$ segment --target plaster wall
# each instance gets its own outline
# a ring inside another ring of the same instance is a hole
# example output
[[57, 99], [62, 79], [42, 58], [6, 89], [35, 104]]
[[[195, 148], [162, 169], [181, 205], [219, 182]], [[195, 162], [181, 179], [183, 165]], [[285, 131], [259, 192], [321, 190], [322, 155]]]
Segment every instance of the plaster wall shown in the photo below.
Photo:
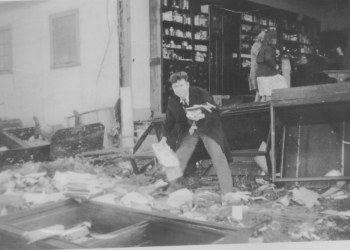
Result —
[[[81, 112], [114, 106], [119, 94], [119, 68], [117, 22], [117, 7], [116, 0], [51, 0], [47, 1], [25, 2], [4, 5], [0, 10], [0, 26], [11, 25], [12, 36], [13, 73], [0, 74], [0, 103], [4, 103], [0, 108], [0, 116], [8, 118], [20, 118], [26, 126], [33, 126], [32, 116], [37, 116], [42, 124], [52, 125], [64, 122], [64, 118], [72, 114], [73, 109]], [[55, 69], [51, 68], [50, 34], [49, 15], [67, 11], [74, 9], [79, 11], [80, 61], [79, 66]]]

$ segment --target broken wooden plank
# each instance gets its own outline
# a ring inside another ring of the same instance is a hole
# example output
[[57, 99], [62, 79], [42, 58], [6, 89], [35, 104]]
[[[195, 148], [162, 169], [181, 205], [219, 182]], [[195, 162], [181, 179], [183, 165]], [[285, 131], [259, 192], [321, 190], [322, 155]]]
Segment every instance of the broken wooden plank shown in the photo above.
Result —
[[[4, 232], [0, 231], [0, 238], [5, 240], [9, 237], [12, 239], [22, 235], [23, 231], [35, 230], [57, 224], [61, 224], [68, 228], [88, 220], [91, 224], [90, 233], [101, 235], [101, 237], [89, 239], [84, 243], [76, 244], [57, 237], [49, 240], [44, 240], [39, 244], [44, 244], [49, 248], [62, 249], [59, 243], [67, 249], [79, 247], [80, 248], [90, 248], [133, 246], [141, 245], [154, 246], [160, 246], [198, 244], [233, 243], [243, 243], [248, 241], [248, 235], [246, 230], [238, 229], [226, 226], [208, 222], [201, 222], [175, 216], [167, 215], [160, 216], [151, 212], [146, 212], [127, 207], [106, 204], [91, 201], [83, 203], [78, 203], [71, 200], [67, 200], [53, 204], [42, 206], [6, 216], [0, 217], [0, 229], [2, 225], [9, 225], [10, 229], [4, 227]], [[15, 249], [25, 249], [22, 241], [18, 245], [14, 245]], [[227, 237], [226, 241], [217, 241]], [[10, 230], [15, 227], [17, 230]], [[54, 245], [50, 244], [54, 241]]]
[[146, 235], [146, 230], [149, 225], [149, 221], [142, 221], [138, 223], [124, 228], [108, 234], [110, 236], [114, 236], [110, 239], [109, 239], [101, 241], [93, 241], [90, 243], [85, 244], [90, 248], [98, 248], [117, 247], [115, 246], [122, 247], [129, 247], [134, 246], [140, 244], [145, 241]]
[[1, 132], [6, 139], [10, 140], [10, 141], [18, 146], [18, 148], [29, 148], [30, 146], [30, 145], [26, 143], [26, 142], [11, 134], [4, 130], [1, 131]]
[[338, 83], [336, 84], [330, 84], [318, 85], [302, 87], [298, 87], [287, 89], [277, 89], [273, 91], [271, 100], [271, 104], [276, 107], [291, 106], [300, 106], [310, 104], [332, 103], [343, 102], [350, 102], [350, 83]]

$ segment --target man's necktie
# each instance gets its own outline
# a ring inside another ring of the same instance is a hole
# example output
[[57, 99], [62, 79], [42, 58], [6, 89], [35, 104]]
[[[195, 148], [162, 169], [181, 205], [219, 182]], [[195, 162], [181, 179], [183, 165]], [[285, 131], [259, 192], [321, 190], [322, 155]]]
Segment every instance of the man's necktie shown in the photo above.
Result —
[[187, 103], [186, 99], [182, 99], [182, 101], [181, 101], [184, 107], [185, 108], [189, 107], [188, 103]]

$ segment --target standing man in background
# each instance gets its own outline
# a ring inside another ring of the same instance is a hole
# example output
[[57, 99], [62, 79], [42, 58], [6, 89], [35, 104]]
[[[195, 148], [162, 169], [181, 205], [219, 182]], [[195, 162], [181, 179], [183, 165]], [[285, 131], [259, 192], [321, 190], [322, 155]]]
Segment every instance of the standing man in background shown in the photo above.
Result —
[[[218, 177], [221, 190], [223, 194], [233, 191], [233, 185], [231, 173], [227, 159], [224, 153], [224, 142], [225, 140], [221, 122], [220, 114], [212, 98], [209, 93], [202, 89], [197, 87], [190, 87], [188, 80], [188, 76], [186, 72], [176, 72], [170, 76], [169, 80], [172, 85], [174, 93], [169, 97], [168, 104], [161, 143], [165, 143], [172, 130], [176, 127], [181, 138], [181, 142], [176, 154], [179, 160], [183, 173], [199, 141], [202, 140], [216, 170]], [[188, 107], [194, 110], [189, 112]]]

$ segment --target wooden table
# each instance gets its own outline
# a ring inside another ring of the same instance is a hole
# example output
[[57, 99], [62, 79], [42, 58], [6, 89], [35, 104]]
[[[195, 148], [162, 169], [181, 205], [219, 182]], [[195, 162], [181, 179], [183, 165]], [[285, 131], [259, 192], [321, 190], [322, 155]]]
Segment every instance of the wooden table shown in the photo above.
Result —
[[[337, 180], [350, 179], [350, 149], [349, 145], [350, 137], [350, 128], [349, 124], [350, 118], [350, 83], [334, 84], [318, 85], [286, 89], [274, 90], [272, 94], [271, 109], [271, 132], [272, 154], [272, 178], [273, 182], [294, 181]], [[280, 177], [276, 176], [277, 163], [275, 155], [278, 149], [276, 146], [276, 123], [282, 124], [283, 129], [281, 153]], [[331, 177], [324, 177], [328, 172], [334, 169], [340, 171], [343, 176]]]

